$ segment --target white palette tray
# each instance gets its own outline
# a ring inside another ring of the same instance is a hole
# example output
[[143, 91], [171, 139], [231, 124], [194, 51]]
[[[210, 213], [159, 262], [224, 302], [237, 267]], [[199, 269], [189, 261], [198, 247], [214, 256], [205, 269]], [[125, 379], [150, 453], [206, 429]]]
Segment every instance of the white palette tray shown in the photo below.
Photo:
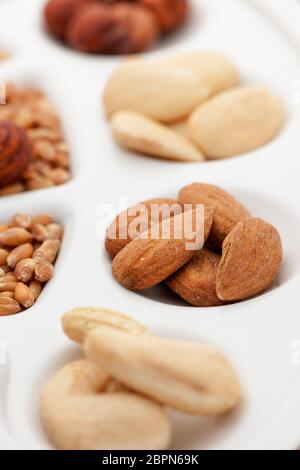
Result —
[[[300, 100], [296, 98], [300, 77], [300, 39], [298, 33], [300, 6], [296, 0], [257, 0], [195, 0], [193, 20], [187, 28], [147, 55], [153, 57], [190, 50], [213, 49], [226, 53], [233, 58], [247, 81], [265, 84], [285, 99], [289, 114], [287, 125], [281, 135], [269, 145], [241, 157], [224, 161], [193, 164], [172, 163], [139, 156], [121, 150], [114, 144], [104, 117], [100, 99], [105, 82], [120, 59], [88, 56], [75, 53], [57, 44], [42, 31], [41, 10], [45, 0], [0, 0], [0, 45], [12, 51], [12, 58], [0, 66], [0, 79], [10, 79], [18, 83], [41, 87], [55, 103], [61, 115], [67, 139], [71, 146], [73, 177], [71, 182], [62, 186], [0, 199], [0, 217], [4, 222], [15, 212], [50, 212], [65, 225], [65, 235], [54, 278], [46, 287], [35, 306], [24, 313], [0, 318], [0, 339], [6, 350], [6, 363], [0, 366], [0, 449], [50, 449], [51, 445], [41, 427], [38, 408], [40, 390], [53, 372], [79, 354], [78, 349], [62, 334], [59, 317], [74, 306], [99, 305], [123, 311], [148, 325], [154, 331], [176, 337], [204, 341], [223, 349], [240, 375], [244, 390], [244, 399], [239, 411], [221, 419], [207, 420], [174, 414], [173, 449], [294, 449], [300, 442], [300, 368], [299, 362], [300, 318], [298, 303], [300, 272], [299, 234], [300, 230], [299, 139]], [[119, 196], [126, 196], [129, 204], [152, 197], [175, 196], [180, 188], [195, 181], [214, 183], [233, 193], [257, 216], [265, 218], [277, 227], [283, 239], [285, 260], [279, 280], [272, 290], [255, 299], [233, 305], [211, 308], [194, 308], [180, 302], [172, 295], [158, 289], [139, 295], [123, 289], [112, 279], [110, 261], [104, 251], [99, 235], [101, 203], [113, 204], [117, 211]]]

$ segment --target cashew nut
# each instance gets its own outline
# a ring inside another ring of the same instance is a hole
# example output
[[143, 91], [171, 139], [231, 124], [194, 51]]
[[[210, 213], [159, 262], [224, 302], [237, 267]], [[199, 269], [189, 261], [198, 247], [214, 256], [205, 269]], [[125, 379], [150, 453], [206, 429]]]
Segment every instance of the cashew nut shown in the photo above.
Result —
[[69, 364], [59, 371], [44, 388], [41, 399], [41, 414], [45, 429], [55, 447], [65, 450], [148, 449], [164, 449], [169, 446], [171, 435], [171, 428], [169, 420], [163, 408], [151, 400], [129, 392], [105, 392], [110, 380], [108, 374], [99, 366], [84, 359]]
[[107, 372], [130, 388], [181, 411], [197, 415], [217, 415], [226, 412], [235, 407], [240, 397], [240, 386], [236, 375], [228, 362], [220, 352], [206, 345], [190, 342], [161, 338], [150, 335], [136, 336], [111, 327], [100, 326], [96, 328], [87, 335], [84, 347], [86, 357], [104, 368]]
[[147, 332], [147, 328], [137, 321], [123, 314], [113, 310], [99, 307], [85, 307], [81, 308], [76, 308], [64, 314], [62, 318], [62, 327], [67, 336], [72, 340], [80, 344], [83, 343], [85, 336], [89, 331], [97, 326], [105, 325], [110, 326], [136, 334], [142, 334]]

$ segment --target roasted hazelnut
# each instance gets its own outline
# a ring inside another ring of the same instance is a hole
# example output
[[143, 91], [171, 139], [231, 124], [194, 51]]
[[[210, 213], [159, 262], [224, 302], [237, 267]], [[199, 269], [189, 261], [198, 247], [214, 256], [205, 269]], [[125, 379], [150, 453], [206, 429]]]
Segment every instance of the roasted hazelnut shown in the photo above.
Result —
[[132, 4], [128, 2], [122, 2], [110, 5], [102, 4], [90, 4], [83, 7], [74, 15], [68, 26], [66, 36], [67, 40], [71, 47], [83, 52], [109, 54], [128, 54], [142, 51], [149, 47], [156, 39], [159, 33], [157, 25], [153, 14], [143, 7], [136, 4]]
[[0, 187], [14, 183], [19, 180], [29, 163], [31, 156], [31, 146], [28, 138], [24, 130], [9, 121], [0, 121]]
[[68, 24], [72, 17], [77, 11], [80, 7], [88, 3], [92, 3], [96, 0], [49, 0], [45, 8], [44, 14], [47, 27], [50, 32], [59, 39], [63, 39], [65, 36], [65, 32]]
[[139, 0], [141, 5], [148, 7], [154, 14], [163, 32], [170, 32], [180, 26], [185, 20], [188, 14], [189, 8], [188, 0]]

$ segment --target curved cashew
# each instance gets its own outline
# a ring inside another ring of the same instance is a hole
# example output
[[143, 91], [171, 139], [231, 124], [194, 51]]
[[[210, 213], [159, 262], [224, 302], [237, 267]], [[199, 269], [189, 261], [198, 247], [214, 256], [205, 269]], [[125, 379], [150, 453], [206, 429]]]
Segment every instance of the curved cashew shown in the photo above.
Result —
[[228, 411], [236, 406], [241, 394], [239, 382], [235, 373], [228, 362], [220, 352], [208, 346], [196, 343], [161, 338], [150, 335], [136, 336], [114, 328], [102, 326], [96, 328], [87, 335], [84, 348], [87, 358], [94, 361], [114, 377], [132, 389], [144, 394], [181, 411], [197, 415], [217, 415]]
[[65, 450], [148, 449], [164, 449], [169, 446], [171, 434], [171, 428], [169, 420], [164, 410], [159, 404], [135, 394], [127, 392], [105, 392], [110, 380], [108, 374], [97, 365], [83, 359], [69, 364], [62, 369], [52, 378], [43, 391], [41, 399], [41, 413], [44, 426], [52, 442], [57, 448]]
[[147, 328], [137, 321], [119, 312], [109, 309], [97, 307], [84, 307], [82, 308], [76, 308], [64, 314], [62, 318], [62, 326], [64, 331], [69, 338], [77, 343], [82, 344], [87, 333], [97, 326], [105, 325], [113, 327], [136, 334], [142, 334], [147, 332]]

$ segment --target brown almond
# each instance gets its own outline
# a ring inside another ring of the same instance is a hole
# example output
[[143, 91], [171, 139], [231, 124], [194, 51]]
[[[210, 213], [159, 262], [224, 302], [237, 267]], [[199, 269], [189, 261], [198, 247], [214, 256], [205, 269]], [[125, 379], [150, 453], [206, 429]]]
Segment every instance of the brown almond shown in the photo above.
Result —
[[5, 315], [15, 314], [21, 311], [21, 308], [17, 301], [9, 297], [0, 297], [0, 316]]
[[280, 236], [275, 228], [267, 222], [258, 218], [247, 218], [237, 224], [230, 234], [224, 240], [223, 247], [222, 258], [218, 268], [216, 283], [216, 288], [218, 297], [223, 300], [240, 300], [252, 297], [261, 293], [271, 286], [279, 272], [282, 260], [282, 246]]
[[192, 305], [199, 307], [206, 307], [222, 305], [224, 303], [217, 297], [216, 290], [216, 276], [218, 267], [221, 257], [217, 254], [205, 248], [195, 254], [190, 261], [168, 278], [165, 282], [169, 288], [170, 288], [186, 301]]
[[249, 211], [232, 196], [229, 193], [218, 187], [210, 184], [200, 183], [195, 183], [185, 187], [180, 191], [178, 199], [181, 204], [204, 204], [209, 206], [213, 209], [214, 217], [212, 228], [208, 242], [211, 246], [221, 252], [223, 241], [225, 238], [239, 221], [244, 218], [249, 216]]
[[33, 251], [33, 247], [30, 243], [26, 243], [19, 246], [13, 249], [10, 253], [7, 258], [7, 262], [8, 266], [14, 269], [18, 262], [24, 259], [29, 258], [32, 256]]
[[29, 308], [34, 304], [35, 300], [33, 293], [27, 285], [21, 282], [18, 282], [16, 286], [14, 296], [16, 301], [21, 305], [26, 308]]
[[[160, 222], [165, 219], [180, 213], [182, 210], [181, 206], [174, 199], [158, 198], [144, 201], [130, 208], [118, 215], [109, 227], [106, 234], [105, 247], [109, 255], [113, 258], [140, 233], [146, 230], [154, 223]], [[133, 225], [137, 235], [132, 237], [133, 233], [129, 234], [130, 229]], [[157, 208], [162, 210], [160, 212], [156, 212]], [[150, 211], [152, 207], [155, 211]], [[143, 230], [143, 224], [145, 227]]]
[[32, 236], [26, 229], [19, 227], [12, 227], [1, 233], [0, 234], [0, 243], [7, 246], [17, 246], [27, 242], [31, 241], [32, 237]]
[[[197, 250], [201, 249], [210, 232], [213, 218], [213, 214], [210, 208], [205, 208], [203, 221], [203, 214], [199, 208], [185, 213], [179, 214], [172, 218], [163, 221], [132, 241], [122, 250], [118, 254], [113, 260], [112, 271], [115, 278], [120, 284], [129, 289], [136, 291], [140, 291], [158, 284], [169, 276], [190, 260], [193, 255]], [[203, 229], [196, 226], [196, 218], [199, 223], [199, 217], [203, 223]], [[199, 243], [196, 243], [196, 237], [201, 239]], [[153, 234], [157, 234], [155, 238]]]

